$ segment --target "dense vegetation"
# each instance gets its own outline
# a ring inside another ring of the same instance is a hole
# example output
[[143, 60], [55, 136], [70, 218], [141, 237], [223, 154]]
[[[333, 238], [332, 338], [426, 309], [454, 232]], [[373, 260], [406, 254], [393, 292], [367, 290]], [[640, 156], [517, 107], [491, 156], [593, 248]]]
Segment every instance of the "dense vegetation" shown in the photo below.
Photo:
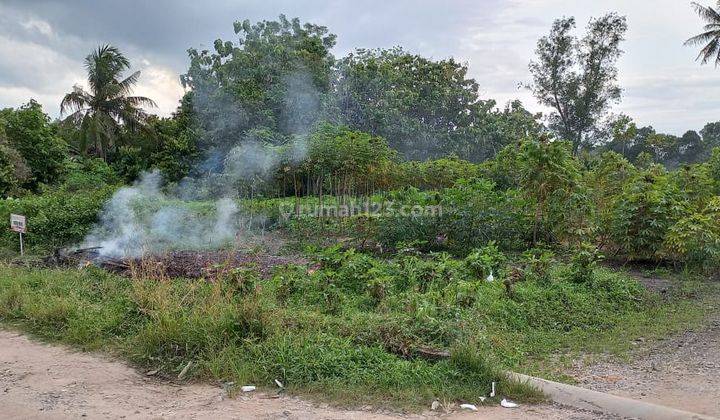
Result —
[[[468, 401], [479, 405], [478, 396], [489, 394], [491, 381], [498, 381], [498, 395], [533, 402], [541, 397], [532, 390], [504, 379], [502, 368], [556, 376], [561, 366], [552, 354], [588, 350], [591, 343], [603, 350], [624, 351], [635, 337], [653, 338], [699, 319], [702, 311], [680, 293], [668, 304], [626, 276], [602, 270], [580, 280], [576, 265], [535, 265], [534, 277], [517, 285], [510, 297], [501, 283], [487, 283], [476, 276], [485, 264], [499, 264], [497, 250], [487, 248], [459, 261], [442, 254], [429, 258], [407, 256], [387, 261], [353, 251], [326, 250], [313, 256], [320, 265], [310, 273], [305, 265], [279, 268], [271, 279], [261, 280], [252, 269], [228, 269], [214, 282], [152, 278], [154, 268], [138, 266], [131, 281], [97, 269], [73, 270], [34, 270], [4, 267], [0, 282], [0, 319], [45, 338], [95, 350], [100, 349], [121, 354], [146, 369], [175, 377], [191, 362], [187, 376], [274, 388], [277, 379], [291, 392], [307, 393], [357, 406], [371, 404], [424, 409], [430, 401]], [[433, 359], [423, 356], [436, 349], [449, 350], [450, 358]], [[496, 397], [485, 404], [497, 404]]]

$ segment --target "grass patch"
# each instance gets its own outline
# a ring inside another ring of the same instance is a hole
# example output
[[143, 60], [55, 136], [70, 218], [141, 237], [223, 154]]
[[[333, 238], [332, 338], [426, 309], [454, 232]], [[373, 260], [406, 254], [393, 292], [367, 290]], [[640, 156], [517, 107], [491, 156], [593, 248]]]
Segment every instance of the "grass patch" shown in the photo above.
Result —
[[[471, 263], [442, 254], [427, 256], [398, 256], [388, 261], [352, 251], [331, 249], [316, 255], [320, 268], [310, 271], [301, 266], [280, 267], [271, 279], [261, 281], [251, 269], [214, 282], [177, 280], [124, 279], [97, 269], [69, 270], [38, 270], [5, 266], [0, 269], [0, 319], [46, 339], [75, 345], [87, 350], [104, 350], [119, 354], [139, 366], [175, 376], [192, 360], [188, 377], [273, 387], [275, 379], [282, 381], [291, 393], [305, 394], [351, 406], [368, 404], [406, 409], [426, 408], [433, 399], [479, 403], [478, 396], [489, 394], [491, 381], [499, 382], [500, 395], [529, 403], [543, 398], [533, 389], [508, 381], [501, 372], [506, 369], [558, 378], [568, 358], [585, 351], [622, 353], [634, 337], [666, 334], [701, 318], [702, 312], [688, 291], [668, 301], [644, 290], [636, 281], [624, 274], [598, 268], [585, 283], [574, 282], [569, 265], [557, 264], [544, 279], [516, 283], [510, 295], [501, 282], [488, 283], [480, 279]], [[449, 351], [450, 358], [428, 359], [427, 351]]]

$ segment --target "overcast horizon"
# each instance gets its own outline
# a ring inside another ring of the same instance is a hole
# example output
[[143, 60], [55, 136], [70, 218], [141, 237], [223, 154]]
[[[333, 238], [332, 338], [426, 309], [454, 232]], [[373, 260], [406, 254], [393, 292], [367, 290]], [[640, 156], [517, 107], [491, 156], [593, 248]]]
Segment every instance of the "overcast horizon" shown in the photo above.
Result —
[[622, 101], [612, 112], [629, 114], [640, 125], [651, 125], [658, 131], [680, 135], [691, 129], [699, 131], [706, 123], [720, 120], [717, 110], [720, 103], [720, 69], [694, 61], [699, 49], [683, 46], [684, 40], [701, 31], [702, 23], [687, 1], [670, 0], [627, 2], [616, 0], [583, 3], [566, 0], [497, 0], [441, 2], [348, 2], [292, 1], [266, 2], [215, 1], [204, 4], [189, 1], [121, 2], [95, 2], [88, 0], [55, 1], [51, 0], [0, 0], [0, 108], [16, 107], [35, 98], [53, 118], [57, 116], [61, 97], [75, 85], [85, 82], [84, 57], [98, 45], [107, 43], [117, 46], [130, 58], [133, 70], [143, 71], [135, 94], [151, 97], [160, 107], [150, 111], [165, 116], [174, 110], [183, 91], [178, 78], [187, 68], [187, 48], [211, 49], [214, 39], [237, 40], [232, 30], [234, 21], [248, 19], [252, 21], [276, 19], [279, 14], [326, 26], [339, 38], [333, 52], [338, 58], [357, 48], [386, 48], [398, 45], [411, 52], [437, 59], [452, 57], [469, 65], [469, 75], [479, 82], [482, 99], [495, 99], [500, 107], [512, 99], [520, 99], [530, 111], [543, 111], [530, 93], [518, 86], [531, 80], [528, 68], [538, 38], [548, 33], [553, 20], [562, 16], [576, 16], [578, 24], [576, 34], [582, 34], [589, 19], [614, 10], [627, 17], [629, 28], [619, 64], [620, 84], [624, 89]]

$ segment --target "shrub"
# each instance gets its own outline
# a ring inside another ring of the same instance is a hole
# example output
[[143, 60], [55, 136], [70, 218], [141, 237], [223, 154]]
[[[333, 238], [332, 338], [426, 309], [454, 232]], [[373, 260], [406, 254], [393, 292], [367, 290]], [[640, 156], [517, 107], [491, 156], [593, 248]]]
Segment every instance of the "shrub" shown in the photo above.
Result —
[[665, 240], [666, 253], [672, 258], [682, 262], [691, 267], [697, 267], [704, 270], [720, 267], [720, 225], [718, 221], [720, 217], [720, 197], [714, 197], [703, 211], [689, 215], [681, 219], [674, 225], [670, 229]]
[[574, 251], [571, 260], [569, 274], [569, 280], [575, 283], [583, 283], [588, 284], [592, 282], [594, 273], [598, 262], [602, 260], [604, 257], [594, 245], [587, 243], [583, 243], [578, 249]]
[[[27, 217], [27, 226], [26, 243], [28, 247], [47, 250], [53, 247], [58, 247], [80, 242], [89, 231], [97, 220], [98, 215], [107, 199], [112, 195], [114, 187], [106, 187], [97, 190], [71, 194], [61, 190], [50, 192], [40, 195], [32, 195], [17, 199], [10, 199], [0, 200], [0, 219], [9, 220], [10, 213], [22, 214]], [[4, 248], [17, 248], [17, 234], [5, 229], [0, 236], [0, 242]]]
[[402, 163], [399, 168], [400, 175], [399, 186], [412, 186], [420, 189], [429, 190], [439, 190], [452, 187], [461, 179], [472, 179], [477, 178], [480, 174], [480, 169], [478, 165], [458, 158], [450, 155], [450, 157], [433, 160], [421, 161], [411, 161]]
[[479, 277], [484, 279], [487, 276], [493, 272], [498, 273], [500, 269], [504, 264], [506, 259], [502, 252], [498, 248], [495, 241], [490, 241], [486, 246], [477, 249], [473, 249], [465, 259], [465, 261], [469, 268]]
[[614, 244], [629, 259], [640, 259], [657, 258], [669, 229], [676, 223], [685, 210], [676, 185], [668, 180], [667, 174], [645, 171], [629, 183], [614, 203], [611, 218], [610, 237]]

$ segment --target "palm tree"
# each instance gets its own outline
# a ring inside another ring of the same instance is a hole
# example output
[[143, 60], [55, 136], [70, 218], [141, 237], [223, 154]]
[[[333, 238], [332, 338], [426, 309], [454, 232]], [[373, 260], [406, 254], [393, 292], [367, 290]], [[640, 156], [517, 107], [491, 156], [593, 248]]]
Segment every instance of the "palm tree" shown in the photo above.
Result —
[[116, 47], [105, 45], [99, 47], [85, 58], [85, 64], [88, 74], [89, 91], [84, 90], [81, 86], [75, 85], [72, 92], [65, 95], [60, 106], [61, 116], [70, 110], [71, 112], [64, 121], [80, 128], [79, 148], [81, 153], [86, 154], [90, 145], [99, 156], [106, 160], [108, 150], [114, 146], [122, 125], [131, 130], [142, 128], [148, 115], [141, 106], [156, 107], [155, 102], [148, 98], [139, 96], [129, 96], [141, 73], [137, 71], [120, 81], [121, 73], [130, 67], [129, 61]]
[[[694, 2], [692, 4], [698, 14], [703, 20], [707, 22], [704, 28], [704, 32], [697, 35], [685, 41], [684, 45], [704, 45], [696, 59], [702, 59], [702, 64], [705, 64], [714, 59], [716, 66], [720, 65], [720, 13], [711, 7], [706, 7]], [[718, 4], [720, 7], [720, 0]]]

